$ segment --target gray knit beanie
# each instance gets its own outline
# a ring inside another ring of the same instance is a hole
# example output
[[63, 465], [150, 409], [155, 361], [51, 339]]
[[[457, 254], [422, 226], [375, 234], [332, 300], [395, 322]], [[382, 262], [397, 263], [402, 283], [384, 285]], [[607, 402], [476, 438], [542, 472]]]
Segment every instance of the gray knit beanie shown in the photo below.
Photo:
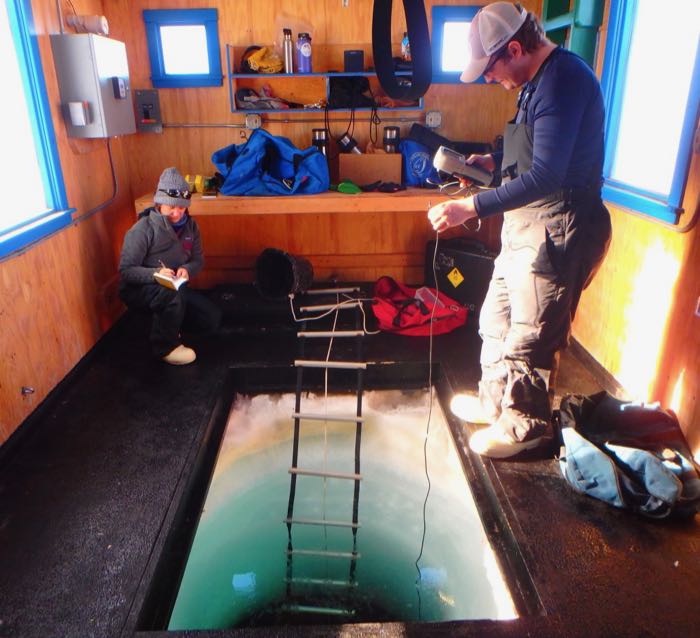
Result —
[[154, 195], [154, 203], [188, 208], [191, 200], [181, 195], [177, 196], [168, 195], [167, 191], [180, 191], [180, 193], [190, 193], [189, 187], [186, 181], [175, 167], [169, 167], [164, 170], [160, 177], [156, 193]]

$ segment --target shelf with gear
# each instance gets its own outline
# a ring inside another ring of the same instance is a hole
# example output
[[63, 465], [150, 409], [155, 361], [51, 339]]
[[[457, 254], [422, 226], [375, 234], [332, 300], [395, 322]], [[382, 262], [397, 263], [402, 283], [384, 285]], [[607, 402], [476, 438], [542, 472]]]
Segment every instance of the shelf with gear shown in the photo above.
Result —
[[[270, 71], [279, 67], [279, 59], [266, 47], [255, 48], [249, 47], [241, 52], [241, 48], [226, 44], [227, 73], [231, 113], [307, 113], [315, 111], [323, 113], [327, 104], [330, 111], [345, 112], [372, 112], [372, 98], [377, 102], [377, 111], [420, 111], [424, 109], [423, 98], [407, 102], [401, 102], [383, 95], [374, 71], [353, 72], [289, 73]], [[411, 71], [397, 72], [397, 77], [404, 77], [410, 83]]]

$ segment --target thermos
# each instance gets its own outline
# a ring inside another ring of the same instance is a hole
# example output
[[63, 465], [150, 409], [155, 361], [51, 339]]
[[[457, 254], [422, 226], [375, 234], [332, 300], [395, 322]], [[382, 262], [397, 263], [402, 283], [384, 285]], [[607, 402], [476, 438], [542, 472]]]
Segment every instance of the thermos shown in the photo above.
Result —
[[400, 135], [400, 129], [396, 126], [384, 126], [383, 143], [384, 149], [386, 153], [394, 153], [398, 152], [398, 147]]
[[294, 73], [293, 62], [293, 50], [292, 33], [291, 29], [285, 28], [283, 31], [284, 37], [283, 41], [284, 63], [284, 69], [285, 73], [290, 74]]
[[316, 148], [328, 158], [328, 133], [327, 129], [323, 128], [313, 128], [312, 131], [312, 145]]
[[297, 53], [297, 73], [312, 73], [312, 56], [311, 39], [308, 33], [299, 33], [296, 45]]

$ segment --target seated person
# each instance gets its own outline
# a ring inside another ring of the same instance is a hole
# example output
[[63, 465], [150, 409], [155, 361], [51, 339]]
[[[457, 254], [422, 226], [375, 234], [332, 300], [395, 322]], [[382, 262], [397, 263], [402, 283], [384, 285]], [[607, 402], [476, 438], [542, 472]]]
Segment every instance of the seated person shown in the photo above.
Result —
[[218, 328], [222, 318], [222, 310], [202, 294], [183, 284], [177, 291], [161, 285], [153, 278], [156, 272], [189, 280], [200, 272], [204, 263], [199, 230], [196, 222], [187, 213], [191, 195], [188, 184], [175, 167], [163, 170], [154, 197], [154, 206], [141, 212], [138, 221], [125, 235], [119, 267], [120, 279], [119, 297], [130, 309], [145, 310], [152, 313], [150, 340], [152, 350], [155, 356], [172, 365], [186, 365], [197, 359], [194, 350], [183, 345], [180, 338], [181, 329], [193, 331], [212, 332]]

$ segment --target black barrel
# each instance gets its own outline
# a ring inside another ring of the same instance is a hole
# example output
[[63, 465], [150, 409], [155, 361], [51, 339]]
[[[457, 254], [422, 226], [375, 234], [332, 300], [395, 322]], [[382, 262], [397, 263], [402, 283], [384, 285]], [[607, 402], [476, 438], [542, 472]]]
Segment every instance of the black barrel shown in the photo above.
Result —
[[256, 261], [256, 270], [255, 285], [261, 295], [267, 299], [282, 299], [293, 293], [305, 292], [313, 282], [313, 269], [311, 263], [306, 259], [291, 255], [279, 249], [273, 248], [266, 248], [259, 256]]

